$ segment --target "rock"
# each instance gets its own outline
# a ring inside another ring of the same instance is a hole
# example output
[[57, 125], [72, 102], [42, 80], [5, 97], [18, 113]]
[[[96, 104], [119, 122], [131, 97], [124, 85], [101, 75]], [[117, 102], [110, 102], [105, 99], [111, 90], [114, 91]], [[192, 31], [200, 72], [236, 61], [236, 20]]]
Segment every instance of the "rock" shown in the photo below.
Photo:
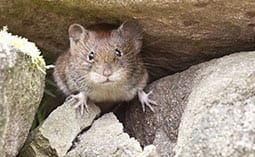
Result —
[[201, 69], [200, 74], [203, 77], [199, 83], [194, 88], [194, 89], [190, 95], [182, 120], [179, 130], [178, 141], [175, 149], [176, 153], [175, 157], [201, 157], [205, 156], [210, 157], [216, 156], [221, 157], [248, 157], [255, 156], [255, 95], [255, 52], [248, 52], [246, 53], [241, 53], [225, 57], [211, 62], [210, 65]]
[[89, 105], [88, 111], [82, 117], [79, 111], [73, 108], [75, 101], [74, 99], [70, 99], [51, 113], [47, 119], [36, 129], [32, 131], [25, 145], [19, 155], [19, 157], [45, 157], [49, 156], [54, 157], [73, 157], [77, 156], [86, 157], [86, 156], [93, 157], [103, 157], [107, 156], [116, 157], [120, 156], [125, 157], [159, 157], [155, 146], [152, 145], [146, 146], [143, 151], [138, 141], [133, 138], [130, 138], [129, 135], [123, 132], [123, 126], [112, 113], [105, 114], [97, 120], [94, 120], [100, 115], [100, 109], [94, 105]]
[[159, 155], [157, 154], [155, 146], [152, 145], [145, 147], [144, 152], [139, 143], [134, 138], [130, 138], [129, 135], [123, 132], [123, 126], [112, 113], [109, 113], [102, 116], [102, 117], [95, 121], [91, 128], [87, 131], [80, 135], [79, 140], [80, 141], [74, 149], [67, 153], [66, 157], [72, 157], [76, 156], [85, 157], [103, 157], [107, 156], [112, 157], [150, 157], [159, 157]]
[[152, 83], [145, 89], [148, 91], [153, 89], [153, 94], [151, 98], [157, 101], [159, 105], [154, 107], [155, 113], [148, 111], [142, 114], [141, 106], [138, 101], [134, 101], [129, 109], [126, 113], [126, 122], [127, 130], [130, 134], [138, 139], [143, 145], [154, 144], [162, 157], [182, 156], [186, 156], [190, 157], [195, 156], [246, 156], [254, 154], [255, 123], [250, 119], [254, 119], [254, 114], [255, 107], [252, 102], [255, 91], [255, 52], [241, 52], [193, 66], [184, 72], [168, 76]]
[[3, 37], [2, 30], [0, 33], [0, 157], [15, 157], [20, 149], [24, 143], [28, 134], [34, 118], [35, 114], [40, 102], [43, 95], [44, 87], [45, 74], [36, 68], [32, 62], [31, 57], [25, 54], [18, 49], [12, 46], [7, 43], [8, 40]]
[[19, 156], [22, 157], [28, 157], [26, 156], [33, 157], [50, 156], [54, 156], [63, 157], [73, 146], [77, 135], [90, 126], [96, 117], [100, 115], [100, 110], [97, 106], [93, 105], [89, 105], [88, 110], [90, 112], [85, 112], [82, 116], [78, 110], [74, 109], [73, 105], [76, 101], [74, 99], [70, 99], [70, 100], [66, 102], [53, 111], [43, 123], [43, 124], [31, 133], [29, 139], [26, 143]]
[[[194, 157], [192, 156], [201, 157], [206, 156], [211, 157], [215, 156], [224, 157], [255, 157], [255, 125], [254, 121], [255, 117], [255, 97], [248, 98], [249, 96], [235, 103], [229, 102], [225, 104], [218, 103], [211, 106], [204, 104], [206, 106], [201, 106], [199, 110], [205, 113], [199, 113], [194, 116], [197, 111], [193, 110], [195, 106], [191, 106], [193, 109], [187, 111], [184, 115], [182, 124], [181, 124], [179, 136], [176, 149], [176, 157]], [[192, 122], [193, 126], [187, 130], [182, 129], [187, 129], [185, 125], [190, 125]], [[192, 117], [190, 117], [190, 112], [194, 112], [193, 113]], [[192, 118], [188, 121], [187, 122], [187, 118]], [[253, 88], [254, 91], [254, 85]]]
[[130, 103], [131, 105], [126, 112], [125, 125], [128, 133], [132, 136], [136, 137], [142, 145], [155, 144], [160, 154], [164, 157], [173, 156], [173, 149], [175, 145], [177, 140], [178, 130], [181, 119], [182, 114], [188, 100], [188, 96], [192, 90], [192, 85], [194, 80], [189, 78], [194, 78], [196, 74], [195, 72], [198, 68], [194, 67], [182, 73], [177, 73], [173, 75], [166, 77], [154, 82], [144, 89], [148, 92], [148, 91], [153, 90], [153, 94], [151, 96], [152, 99], [157, 101], [158, 106], [154, 106], [155, 112], [151, 112], [148, 108], [143, 114], [140, 102], [136, 99]]
[[139, 153], [139, 157], [160, 157], [159, 153], [157, 151], [156, 147], [153, 145], [147, 145], [149, 146], [145, 146], [143, 151], [140, 155]]
[[119, 24], [123, 21], [130, 18], [136, 18], [142, 25], [145, 31], [143, 52], [142, 53], [151, 75], [154, 80], [163, 76], [186, 69], [190, 66], [204, 61], [209, 59], [244, 50], [250, 50], [255, 49], [255, 12], [253, 6], [255, 6], [255, 1], [237, 1], [224, 1], [196, 0], [174, 1], [157, 0], [153, 1], [145, 0], [131, 0], [123, 1], [107, 0], [102, 3], [101, 1], [78, 0], [74, 1], [35, 1], [31, 0], [21, 1], [14, 1], [2, 0], [0, 3], [0, 26], [8, 25], [11, 31], [17, 34], [21, 34], [36, 42], [39, 47], [45, 50], [44, 52], [49, 62], [53, 62], [59, 54], [68, 48], [68, 40], [67, 29], [71, 23], [79, 23], [87, 26], [96, 23], [100, 23], [104, 22], [108, 23]]

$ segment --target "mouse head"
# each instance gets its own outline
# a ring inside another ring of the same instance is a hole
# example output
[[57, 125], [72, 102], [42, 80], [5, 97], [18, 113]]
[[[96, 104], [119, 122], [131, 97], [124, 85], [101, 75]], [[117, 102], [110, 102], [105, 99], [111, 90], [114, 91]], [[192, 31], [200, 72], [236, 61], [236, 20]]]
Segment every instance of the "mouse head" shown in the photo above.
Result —
[[137, 21], [131, 20], [132, 21], [127, 21], [120, 25], [117, 29], [109, 30], [88, 30], [78, 24], [74, 24], [70, 26], [69, 30], [70, 46], [71, 55], [76, 57], [76, 61], [79, 65], [75, 68], [80, 68], [79, 72], [82, 72], [82, 77], [86, 78], [86, 80], [92, 83], [106, 85], [110, 85], [127, 81], [137, 71], [137, 66], [141, 66], [140, 52], [142, 45], [142, 29]]

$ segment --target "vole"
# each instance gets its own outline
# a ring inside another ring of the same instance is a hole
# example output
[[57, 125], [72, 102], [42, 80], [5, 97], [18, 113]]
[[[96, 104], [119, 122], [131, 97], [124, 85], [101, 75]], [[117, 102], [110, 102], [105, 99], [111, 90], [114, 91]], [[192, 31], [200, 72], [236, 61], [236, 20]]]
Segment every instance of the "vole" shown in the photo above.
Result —
[[87, 108], [88, 100], [94, 103], [113, 103], [132, 100], [137, 94], [142, 106], [143, 111], [145, 111], [145, 106], [147, 106], [153, 111], [152, 105], [157, 105], [155, 101], [151, 100], [149, 96], [152, 92], [145, 93], [143, 90], [147, 83], [148, 77], [148, 72], [142, 60], [140, 52], [142, 45], [143, 31], [141, 25], [135, 20], [124, 21], [119, 27], [112, 29], [86, 29], [80, 24], [71, 24], [68, 31], [70, 42], [70, 48], [57, 59], [53, 75], [58, 87], [62, 90], [65, 95], [70, 96], [77, 99], [76, 108], [80, 107], [81, 114]]

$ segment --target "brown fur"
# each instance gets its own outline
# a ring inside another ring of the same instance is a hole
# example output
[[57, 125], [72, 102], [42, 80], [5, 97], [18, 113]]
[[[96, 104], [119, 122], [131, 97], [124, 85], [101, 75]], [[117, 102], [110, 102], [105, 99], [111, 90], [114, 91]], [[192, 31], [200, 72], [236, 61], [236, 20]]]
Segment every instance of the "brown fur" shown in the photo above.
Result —
[[[139, 24], [134, 21], [129, 21], [122, 24], [119, 28], [110, 30], [111, 29], [93, 29], [85, 30], [82, 26], [75, 24], [69, 27], [70, 48], [67, 52], [61, 55], [57, 60], [54, 72], [54, 77], [60, 89], [67, 95], [77, 92], [84, 91], [87, 95], [88, 99], [95, 103], [99, 102], [113, 102], [128, 101], [134, 98], [138, 91], [143, 89], [146, 85], [148, 78], [147, 71], [142, 61], [140, 54], [142, 43], [142, 30]], [[111, 68], [116, 77], [112, 77], [117, 80], [109, 84], [99, 83], [95, 82], [98, 75], [102, 75], [103, 71], [106, 66]], [[94, 53], [94, 60], [90, 61], [87, 57], [92, 50]], [[115, 54], [115, 48], [122, 52], [122, 57], [117, 57]]]

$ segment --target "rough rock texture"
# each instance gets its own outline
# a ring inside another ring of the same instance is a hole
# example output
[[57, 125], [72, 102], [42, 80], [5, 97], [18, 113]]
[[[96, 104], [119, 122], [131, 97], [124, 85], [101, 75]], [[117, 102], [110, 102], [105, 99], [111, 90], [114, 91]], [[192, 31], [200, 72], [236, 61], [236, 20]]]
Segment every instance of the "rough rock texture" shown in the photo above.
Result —
[[186, 110], [185, 110], [179, 130], [179, 135], [176, 150], [176, 157], [212, 157], [216, 156], [221, 157], [250, 157], [255, 156], [255, 76], [255, 52], [251, 52], [247, 53], [242, 53], [226, 57], [211, 62], [210, 66], [201, 69], [200, 74], [203, 78], [194, 88], [194, 89], [190, 95]]
[[26, 0], [18, 1], [0, 0], [0, 26], [8, 25], [11, 32], [25, 36], [34, 41], [40, 48], [44, 49], [45, 57], [52, 59], [48, 62], [53, 62], [58, 55], [68, 47], [68, 42], [67, 29], [71, 23], [80, 23], [86, 26], [92, 24], [105, 22], [118, 24], [129, 18], [135, 18], [143, 25], [145, 33], [144, 42], [143, 55], [147, 63], [151, 75], [155, 79], [168, 74], [185, 69], [191, 65], [216, 57], [243, 50], [250, 50], [255, 49], [255, 0], [233, 0], [229, 1], [219, 0], [153, 0], [127, 0], [123, 1], [109, 0], [96, 0], [92, 1], [88, 0], [80, 0], [72, 1], [68, 0], [54, 1], [42, 1]]
[[30, 57], [18, 51], [12, 47], [4, 46], [0, 42], [0, 157], [15, 157], [20, 149], [24, 143], [28, 134], [34, 118], [35, 114], [40, 102], [43, 95], [45, 74], [35, 68]]
[[[167, 157], [174, 156], [174, 148], [178, 138], [177, 156], [185, 156], [189, 157], [196, 156], [247, 156], [253, 154], [255, 149], [254, 145], [255, 131], [254, 114], [255, 107], [252, 103], [252, 98], [255, 94], [255, 52], [243, 52], [234, 54], [193, 66], [187, 70], [181, 73], [177, 73], [171, 76], [166, 77], [154, 82], [147, 87], [147, 91], [153, 89], [153, 94], [151, 98], [157, 101], [159, 106], [154, 107], [155, 113], [148, 111], [142, 114], [141, 105], [135, 100], [126, 114], [126, 123], [127, 131], [145, 145], [154, 143], [162, 157]], [[185, 112], [180, 129], [178, 130], [184, 108]]]
[[123, 157], [159, 157], [155, 146], [150, 145], [142, 149], [139, 143], [134, 138], [130, 138], [129, 135], [123, 132], [123, 126], [112, 113], [109, 113], [96, 120], [100, 113], [100, 109], [94, 105], [89, 105], [88, 111], [82, 117], [78, 111], [72, 107], [76, 100], [71, 99], [52, 112], [49, 116], [43, 123], [43, 124], [36, 129], [32, 131], [25, 145], [19, 155], [19, 157], [44, 157], [48, 156], [55, 157], [74, 157], [78, 156], [83, 157]]
[[195, 66], [190, 69], [182, 73], [177, 73], [171, 76], [165, 77], [157, 81], [155, 81], [146, 88], [146, 92], [147, 91], [153, 90], [153, 95], [150, 95], [152, 99], [157, 101], [158, 105], [154, 107], [155, 111], [154, 113], [147, 108], [145, 113], [142, 112], [142, 108], [140, 102], [136, 99], [129, 104], [133, 104], [128, 109], [126, 113], [125, 125], [128, 133], [137, 138], [142, 145], [146, 145], [154, 143], [163, 157], [173, 156], [173, 149], [175, 145], [177, 140], [178, 130], [181, 119], [182, 114], [187, 102], [188, 97], [192, 90], [193, 85], [196, 80], [193, 80], [196, 74], [195, 71], [200, 68]]
[[130, 138], [129, 135], [123, 132], [123, 126], [112, 113], [104, 114], [99, 120], [95, 121], [91, 128], [86, 132], [79, 136], [80, 141], [75, 148], [68, 153], [65, 157], [72, 157], [76, 156], [85, 157], [159, 157], [156, 151], [156, 147], [152, 145], [145, 147], [144, 152], [142, 149], [138, 141], [137, 142], [134, 138]]
[[93, 105], [89, 105], [88, 110], [90, 112], [85, 112], [82, 116], [79, 111], [73, 108], [74, 104], [77, 100], [71, 99], [66, 102], [61, 106], [54, 110], [43, 123], [43, 124], [31, 133], [29, 138], [22, 150], [19, 156], [22, 157], [31, 157], [52, 156], [56, 156], [63, 157], [73, 145], [73, 143], [78, 134], [83, 130], [89, 127], [97, 116], [99, 116], [101, 111], [97, 106]]

